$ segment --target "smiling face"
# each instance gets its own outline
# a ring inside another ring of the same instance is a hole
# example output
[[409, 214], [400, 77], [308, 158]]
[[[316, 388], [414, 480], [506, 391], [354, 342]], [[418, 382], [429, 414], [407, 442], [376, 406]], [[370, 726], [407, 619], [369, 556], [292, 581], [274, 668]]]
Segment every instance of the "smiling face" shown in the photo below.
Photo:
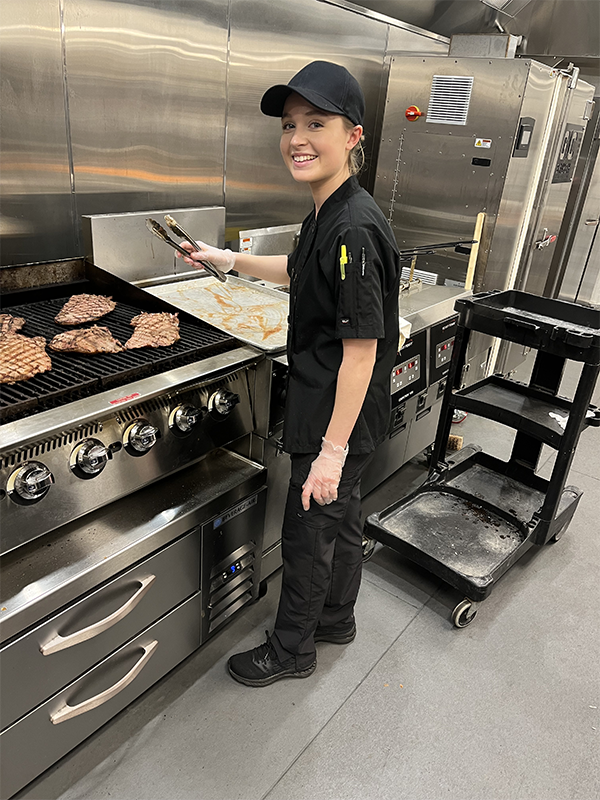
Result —
[[280, 149], [285, 163], [295, 180], [309, 184], [318, 209], [324, 200], [349, 177], [349, 153], [361, 138], [362, 126], [355, 126], [349, 130], [342, 116], [328, 113], [317, 109], [296, 93], [292, 93], [286, 100], [282, 117], [282, 130]]

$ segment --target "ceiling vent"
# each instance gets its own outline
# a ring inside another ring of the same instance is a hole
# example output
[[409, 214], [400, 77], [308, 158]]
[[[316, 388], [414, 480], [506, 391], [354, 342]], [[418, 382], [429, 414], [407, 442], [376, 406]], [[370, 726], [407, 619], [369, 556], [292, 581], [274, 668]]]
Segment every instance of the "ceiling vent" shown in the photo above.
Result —
[[466, 125], [474, 78], [464, 76], [434, 75], [431, 90], [426, 122], [456, 125]]

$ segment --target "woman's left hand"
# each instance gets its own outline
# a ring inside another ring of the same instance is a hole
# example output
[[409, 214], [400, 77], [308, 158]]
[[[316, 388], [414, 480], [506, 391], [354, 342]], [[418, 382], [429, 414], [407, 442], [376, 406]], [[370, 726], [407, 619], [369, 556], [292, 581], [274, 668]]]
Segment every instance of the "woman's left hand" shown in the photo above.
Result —
[[348, 452], [348, 448], [337, 446], [323, 438], [321, 452], [313, 462], [307, 479], [303, 485], [302, 498], [303, 510], [308, 511], [310, 507], [310, 496], [320, 505], [329, 504], [337, 500], [338, 493], [337, 491]]

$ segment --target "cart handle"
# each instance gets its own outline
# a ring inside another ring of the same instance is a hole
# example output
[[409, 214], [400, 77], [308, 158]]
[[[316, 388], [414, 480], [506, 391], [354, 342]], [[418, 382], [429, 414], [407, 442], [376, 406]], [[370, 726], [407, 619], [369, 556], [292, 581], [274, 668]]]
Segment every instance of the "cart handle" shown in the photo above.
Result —
[[505, 317], [503, 321], [505, 325], [511, 325], [515, 327], [530, 331], [536, 331], [540, 330], [540, 326], [534, 323], [519, 319], [515, 319], [510, 317]]

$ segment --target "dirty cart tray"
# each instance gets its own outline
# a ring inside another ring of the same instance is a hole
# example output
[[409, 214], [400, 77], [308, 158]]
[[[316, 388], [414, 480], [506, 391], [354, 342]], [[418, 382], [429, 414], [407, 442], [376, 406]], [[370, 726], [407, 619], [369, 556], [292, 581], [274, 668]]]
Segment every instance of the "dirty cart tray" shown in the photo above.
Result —
[[369, 516], [366, 523], [366, 533], [424, 567], [475, 601], [483, 600], [490, 592], [494, 581], [519, 557], [523, 548], [528, 547], [527, 536], [519, 526], [465, 498], [440, 489], [420, 492], [399, 505]]

